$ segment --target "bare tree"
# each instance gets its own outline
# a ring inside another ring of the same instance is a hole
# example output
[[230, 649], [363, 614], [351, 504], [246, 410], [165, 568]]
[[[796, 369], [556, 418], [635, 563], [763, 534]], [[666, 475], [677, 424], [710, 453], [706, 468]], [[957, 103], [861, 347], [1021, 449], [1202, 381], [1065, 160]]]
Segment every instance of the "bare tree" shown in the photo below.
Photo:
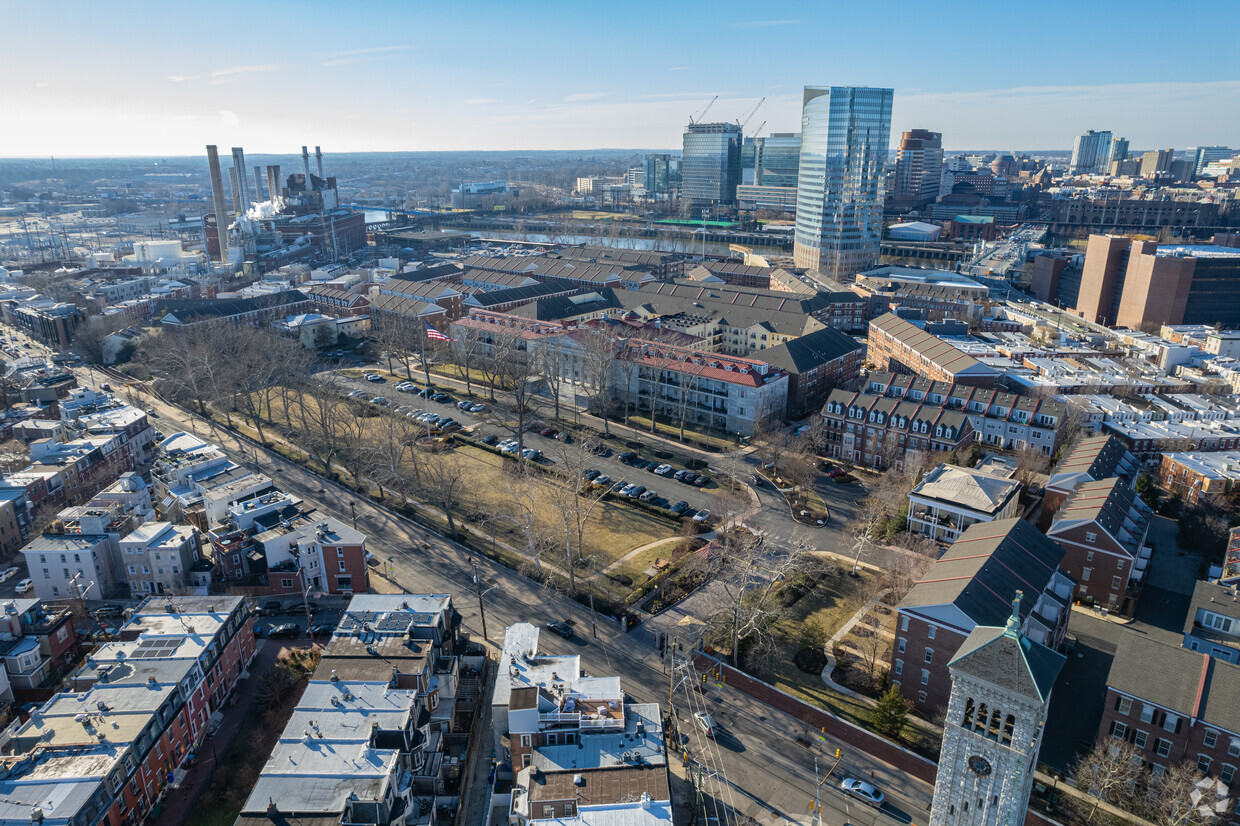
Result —
[[332, 464], [341, 448], [341, 429], [345, 421], [355, 417], [355, 410], [332, 389], [321, 385], [311, 385], [300, 396], [299, 416], [301, 425], [300, 445], [313, 455], [328, 476], [333, 476]]
[[372, 423], [373, 445], [376, 461], [372, 471], [381, 496], [386, 488], [400, 496], [403, 504], [407, 503], [408, 497], [417, 491], [420, 481], [420, 453], [412, 446], [419, 434], [417, 424], [405, 416], [386, 414], [375, 418]]
[[937, 548], [931, 540], [919, 534], [906, 534], [898, 538], [898, 543], [904, 550], [892, 553], [882, 575], [882, 586], [890, 589], [891, 593], [889, 598], [892, 603], [897, 603], [905, 597], [912, 588], [934, 564], [938, 554]]
[[[574, 337], [582, 348], [583, 386], [591, 400], [591, 410], [603, 419], [603, 437], [610, 437], [608, 412], [615, 392], [613, 366], [621, 342], [609, 322], [602, 322], [578, 333]], [[628, 399], [628, 386], [623, 392]]]
[[453, 332], [456, 339], [451, 345], [450, 349], [457, 372], [458, 377], [464, 380], [467, 394], [472, 395], [473, 372], [481, 360], [483, 346], [480, 332], [474, 328], [463, 325], [458, 325], [453, 328]]
[[451, 450], [428, 451], [425, 456], [422, 489], [426, 500], [441, 510], [448, 522], [450, 537], [456, 537], [455, 515], [463, 500], [468, 484], [468, 476], [459, 457]]
[[501, 471], [501, 477], [508, 495], [500, 510], [493, 518], [511, 524], [519, 530], [526, 544], [527, 563], [538, 577], [542, 577], [541, 559], [557, 543], [546, 528], [541, 518], [545, 515], [547, 500], [543, 479], [528, 462], [505, 463]]
[[496, 373], [508, 387], [507, 393], [492, 402], [490, 418], [495, 424], [511, 432], [518, 442], [518, 455], [524, 448], [525, 432], [529, 424], [537, 419], [542, 406], [542, 400], [537, 392], [540, 375], [537, 364], [533, 364], [526, 351], [514, 349], [506, 360], [495, 367]]
[[1078, 789], [1096, 800], [1089, 811], [1083, 814], [1086, 823], [1092, 823], [1102, 802], [1128, 809], [1137, 797], [1137, 785], [1143, 774], [1141, 754], [1131, 743], [1109, 737], [1100, 737], [1089, 751], [1077, 758], [1070, 770]]
[[1026, 446], [1016, 451], [1015, 456], [1017, 466], [1015, 474], [1016, 479], [1029, 489], [1040, 483], [1049, 468], [1049, 458], [1038, 448], [1031, 446]]
[[78, 325], [73, 334], [72, 351], [81, 357], [84, 362], [91, 365], [101, 365], [106, 363], [107, 349], [106, 338], [124, 327], [124, 319], [114, 316], [94, 316], [84, 323]]
[[[526, 356], [518, 347], [519, 339], [509, 331], [503, 329], [496, 325], [496, 329], [483, 334], [483, 349], [478, 363], [479, 370], [489, 386], [489, 398], [492, 403], [497, 402], [496, 388], [507, 378], [513, 362], [519, 359], [524, 363]], [[524, 369], [528, 369], [527, 363]]]
[[584, 539], [589, 521], [602, 502], [607, 492], [607, 487], [583, 489], [583, 474], [589, 467], [597, 441], [586, 439], [570, 444], [561, 442], [553, 449], [557, 472], [547, 479], [547, 483], [564, 531], [564, 554], [569, 576], [569, 595], [577, 593], [575, 578], [578, 559], [584, 556]]
[[563, 349], [567, 336], [558, 336], [542, 339], [530, 354], [537, 375], [545, 385], [553, 401], [553, 414], [557, 421], [560, 417], [561, 392], [566, 380], [564, 373], [564, 354]]
[[1184, 761], [1170, 766], [1151, 785], [1152, 814], [1160, 826], [1203, 826], [1217, 822], [1225, 814], [1233, 810], [1235, 804], [1226, 794], [1227, 787], [1219, 782], [1205, 777], [1194, 762]]

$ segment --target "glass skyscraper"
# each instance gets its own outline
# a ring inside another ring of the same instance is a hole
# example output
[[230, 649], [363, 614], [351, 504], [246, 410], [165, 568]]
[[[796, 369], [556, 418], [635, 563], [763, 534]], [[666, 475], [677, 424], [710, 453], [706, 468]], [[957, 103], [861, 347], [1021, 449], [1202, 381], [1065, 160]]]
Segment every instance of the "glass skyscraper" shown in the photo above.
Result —
[[681, 168], [681, 197], [690, 200], [694, 206], [702, 207], [717, 204], [729, 205], [735, 202], [736, 188], [740, 180], [740, 154], [742, 139], [740, 126], [735, 123], [690, 123], [684, 132]]
[[668, 193], [670, 182], [670, 156], [666, 154], [657, 154], [653, 153], [644, 155], [643, 166], [643, 184], [646, 191], [652, 193]]
[[1112, 156], [1112, 133], [1108, 131], [1097, 131], [1090, 129], [1084, 135], [1076, 136], [1069, 166], [1069, 175], [1107, 174]]
[[794, 246], [795, 264], [840, 280], [852, 280], [856, 273], [875, 267], [878, 262], [882, 228], [885, 163], [889, 145], [893, 89], [856, 87], [804, 87]]
[[775, 133], [766, 138], [755, 138], [756, 152], [756, 172], [754, 184], [762, 186], [796, 187], [797, 183], [801, 146], [801, 135], [792, 133]]

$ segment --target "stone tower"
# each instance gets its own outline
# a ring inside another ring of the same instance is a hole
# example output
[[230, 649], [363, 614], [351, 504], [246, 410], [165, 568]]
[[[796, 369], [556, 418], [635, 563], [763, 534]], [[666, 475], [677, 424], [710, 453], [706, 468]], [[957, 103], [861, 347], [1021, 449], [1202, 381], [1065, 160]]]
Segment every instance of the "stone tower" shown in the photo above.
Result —
[[1065, 660], [1059, 653], [1020, 634], [1019, 605], [1022, 594], [1017, 590], [1012, 615], [1005, 627], [976, 627], [949, 664], [952, 688], [944, 725], [944, 735], [929, 822], [930, 826], [1019, 826], [1023, 825], [1052, 687]]

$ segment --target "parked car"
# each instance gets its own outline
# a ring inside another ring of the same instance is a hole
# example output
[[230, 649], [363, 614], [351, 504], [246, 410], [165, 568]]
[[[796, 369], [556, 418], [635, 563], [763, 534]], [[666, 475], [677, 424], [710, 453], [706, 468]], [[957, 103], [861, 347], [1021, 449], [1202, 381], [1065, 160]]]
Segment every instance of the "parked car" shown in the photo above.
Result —
[[632, 452], [624, 452], [618, 457], [619, 461], [625, 464], [630, 464], [637, 458], [637, 454]]
[[282, 613], [289, 616], [303, 616], [307, 608], [312, 614], [317, 612], [318, 608], [317, 603], [312, 602], [301, 602], [291, 603], [285, 607]]
[[671, 505], [669, 509], [674, 513], [681, 514], [688, 510], [689, 506], [687, 502], [681, 500]]
[[365, 391], [359, 389], [355, 389], [347, 394], [347, 398], [361, 398], [366, 396]]
[[630, 483], [626, 483], [619, 491], [620, 494], [624, 496], [629, 496], [631, 492], [637, 485]]
[[641, 485], [634, 485], [627, 495], [631, 498], [638, 498], [646, 492], [646, 487]]
[[564, 431], [557, 434], [555, 438], [562, 443], [569, 444], [573, 443], [574, 439], [572, 435], [568, 431]]
[[474, 413], [478, 413], [483, 412], [486, 408], [485, 404], [479, 403], [474, 403], [468, 408], [469, 412]]
[[499, 440], [495, 434], [488, 434], [481, 439], [481, 443], [489, 446], [493, 446], [497, 444]]
[[524, 459], [535, 461], [539, 460], [542, 456], [541, 451], [531, 448], [526, 448], [522, 450], [521, 454]]
[[123, 606], [116, 604], [106, 604], [94, 610], [93, 615], [98, 619], [113, 617], [122, 617], [124, 610]]
[[707, 736], [713, 738], [717, 732], [717, 727], [710, 712], [698, 711], [693, 714], [694, 724]]
[[638, 497], [640, 501], [650, 503], [658, 498], [658, 493], [653, 490], [648, 490]]
[[839, 477], [845, 475], [845, 471], [838, 467], [832, 466], [826, 472], [826, 476], [833, 478]]
[[881, 807], [885, 798], [884, 793], [871, 784], [858, 779], [846, 778], [841, 782], [841, 788], [844, 793], [858, 799], [875, 808]]
[[466, 411], [472, 406], [472, 402], [468, 400], [464, 400], [457, 402], [456, 407], [461, 410]]
[[710, 482], [710, 478], [704, 475], [699, 474], [694, 479], [692, 483], [695, 487], [701, 488], [706, 486]]
[[261, 616], [275, 616], [283, 613], [283, 607], [281, 602], [277, 600], [269, 600], [258, 605], [257, 613]]
[[458, 422], [452, 419], [445, 420], [447, 421], [441, 420], [437, 425], [440, 430], [446, 432], [454, 432], [462, 429], [462, 425]]
[[556, 428], [549, 426], [544, 428], [540, 432], [541, 436], [550, 438], [555, 436], [559, 432]]
[[711, 517], [711, 512], [707, 509], [702, 509], [695, 514], [693, 518], [695, 522], [703, 523]]
[[674, 473], [673, 478], [678, 481], [683, 481], [686, 476], [692, 472], [686, 469], [682, 469]]
[[673, 467], [669, 464], [662, 464], [654, 469], [654, 473], [665, 477], [671, 475], [674, 471]]
[[309, 636], [312, 638], [325, 637], [329, 637], [333, 635], [336, 627], [330, 624], [316, 624], [309, 629]]
[[439, 403], [447, 403], [453, 401], [452, 397], [448, 394], [440, 392], [434, 394], [431, 398], [432, 401]]
[[398, 392], [408, 392], [415, 387], [411, 382], [405, 381], [396, 385], [394, 389]]
[[387, 380], [383, 376], [373, 373], [369, 373], [365, 375], [365, 379], [369, 382], [383, 382]]
[[595, 478], [592, 483], [594, 487], [602, 487], [608, 485], [611, 481], [611, 477], [605, 474], [604, 475], [600, 475]]
[[762, 479], [759, 475], [755, 474], [751, 474], [750, 480], [752, 485], [756, 487], [761, 487], [765, 484]]
[[571, 639], [573, 636], [573, 630], [566, 622], [560, 621], [553, 621], [546, 624], [547, 629], [560, 636], [566, 639]]
[[0, 582], [5, 582], [17, 575], [20, 570], [18, 567], [9, 567], [2, 573], [0, 573]]
[[619, 494], [625, 488], [631, 485], [625, 480], [621, 479], [612, 483], [610, 490]]
[[502, 453], [511, 455], [517, 453], [519, 446], [516, 440], [507, 440], [509, 441], [499, 443], [499, 448]]
[[436, 391], [429, 387], [426, 387], [416, 393], [418, 396], [429, 399], [435, 395]]
[[301, 635], [301, 631], [298, 625], [291, 623], [275, 625], [268, 628], [266, 635], [269, 639], [292, 638], [296, 638]]
[[605, 458], [612, 456], [612, 449], [602, 444], [598, 444], [591, 448], [590, 453], [593, 455], [601, 456]]
[[390, 404], [386, 398], [379, 396], [377, 396], [370, 399], [370, 403], [376, 406], [385, 407]]
[[600, 471], [593, 469], [588, 469], [582, 472], [582, 478], [587, 482], [591, 482], [600, 476]]
[[101, 389], [106, 392], [112, 392], [113, 389], [110, 383], [105, 383], [101, 385]]

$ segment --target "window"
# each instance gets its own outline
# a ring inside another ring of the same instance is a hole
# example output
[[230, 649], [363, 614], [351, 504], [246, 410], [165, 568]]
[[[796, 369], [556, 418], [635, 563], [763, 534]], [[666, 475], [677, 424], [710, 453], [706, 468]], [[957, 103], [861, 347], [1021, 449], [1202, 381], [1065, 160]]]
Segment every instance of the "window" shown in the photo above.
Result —
[[133, 575], [136, 574], [136, 570], [135, 566], [131, 565], [129, 567], [128, 565], [128, 570], [129, 574]]
[[1206, 773], [1209, 771], [1212, 761], [1210, 756], [1203, 754], [1198, 754], [1197, 767], [1202, 773]]
[[1125, 723], [1118, 721], [1113, 721], [1111, 727], [1111, 736], [1117, 739], [1124, 740], [1127, 734], [1128, 728]]
[[575, 802], [571, 801], [564, 802], [564, 817], [569, 818], [576, 817]]
[[1240, 738], [1233, 737], [1230, 742], [1230, 744], [1227, 752], [1228, 756], [1236, 757], [1240, 755]]
[[1147, 732], [1141, 730], [1137, 730], [1134, 732], [1133, 743], [1139, 749], [1144, 749], [1147, 741]]
[[932, 662], [933, 653], [933, 649], [929, 648], [925, 648], [924, 662], [928, 664]]
[[1204, 735], [1204, 746], [1208, 748], [1212, 748], [1216, 745], [1218, 737], [1218, 732], [1214, 730], [1207, 730]]
[[1228, 764], [1222, 764], [1220, 771], [1220, 780], [1227, 785], [1231, 783], [1235, 773], [1235, 766]]
[[1167, 714], [1162, 723], [1162, 727], [1166, 730], [1171, 732], [1178, 733], [1180, 728], [1180, 722], [1181, 718], [1177, 715], [1173, 714]]
[[69, 569], [65, 568], [64, 570], [63, 568], [63, 575], [65, 579], [69, 579], [70, 575]]
[[558, 745], [558, 735], [555, 733], [548, 733], [546, 736], [546, 745]]
[[1086, 541], [1092, 543], [1096, 542], [1097, 538], [1096, 532], [1086, 532], [1085, 537]]
[[927, 693], [924, 691], [918, 691], [918, 702], [924, 704], [927, 699]]
[[898, 653], [904, 653], [906, 649], [906, 638], [901, 637], [898, 641]]
[[1086, 558], [1087, 561], [1092, 561], [1094, 556], [1094, 552], [1092, 551], [1087, 551]]
[[281, 587], [286, 588], [293, 588], [293, 580], [290, 578], [281, 578]]
[[921, 670], [921, 681], [920, 681], [922, 685], [927, 685], [929, 681], [930, 675], [930, 671], [925, 669]]
[[897, 676], [901, 676], [902, 674], [904, 663], [902, 659], [896, 659], [894, 665], [894, 674]]
[[1090, 580], [1091, 568], [1085, 566], [1082, 570], [1081, 581], [1083, 582], [1087, 582]]
[[1116, 706], [1116, 710], [1125, 715], [1129, 714], [1132, 704], [1131, 698], [1121, 696], [1117, 698]]
[[936, 636], [936, 627], [932, 625], [928, 626], [927, 636], [929, 640], [934, 640]]
[[1166, 758], [1170, 753], [1171, 742], [1165, 739], [1159, 738], [1156, 745], [1156, 752], [1158, 756]]
[[531, 760], [531, 755], [527, 753], [522, 755], [522, 767], [529, 767]]
[[342, 560], [338, 562], [339, 572], [343, 572], [347, 571], [345, 562]]
[[342, 558], [344, 555], [344, 548], [342, 547], [338, 547], [336, 548], [337, 556], [338, 558]]
[[1120, 590], [1122, 586], [1122, 579], [1118, 576], [1114, 576], [1112, 580], [1112, 590]]
[[906, 615], [901, 617], [901, 631], [907, 632], [909, 627], [909, 617]]
[[531, 734], [520, 734], [520, 745], [523, 747], [531, 747]]
[[1150, 723], [1153, 721], [1154, 711], [1154, 707], [1149, 704], [1144, 704], [1140, 716], [1141, 723]]

